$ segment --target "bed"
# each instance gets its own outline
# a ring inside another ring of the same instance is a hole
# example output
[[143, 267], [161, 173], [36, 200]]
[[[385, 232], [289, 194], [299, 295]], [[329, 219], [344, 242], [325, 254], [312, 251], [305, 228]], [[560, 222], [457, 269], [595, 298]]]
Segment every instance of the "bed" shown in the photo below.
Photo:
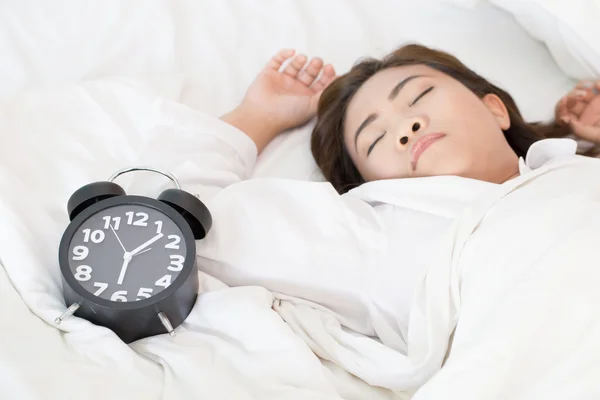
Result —
[[[56, 248], [67, 223], [66, 202], [72, 191], [89, 182], [108, 178], [116, 169], [149, 161], [139, 158], [155, 118], [153, 106], [158, 98], [186, 110], [170, 120], [173, 125], [185, 124], [183, 116], [197, 111], [215, 118], [234, 107], [259, 69], [279, 48], [288, 47], [327, 59], [342, 73], [363, 55], [381, 56], [402, 43], [418, 42], [448, 51], [513, 95], [527, 120], [550, 120], [556, 100], [569, 91], [578, 80], [600, 77], [600, 26], [600, 9], [594, 0], [569, 2], [535, 1], [430, 1], [388, 0], [375, 3], [360, 0], [300, 1], [251, 0], [223, 1], [147, 0], [87, 2], [65, 1], [26, 1], [3, 2], [0, 8], [0, 52], [2, 63], [0, 78], [0, 397], [4, 399], [188, 399], [377, 399], [440, 398], [436, 388], [420, 395], [416, 391], [378, 383], [335, 362], [318, 356], [273, 307], [274, 294], [260, 286], [231, 286], [201, 271], [201, 298], [175, 338], [163, 334], [126, 345], [110, 331], [73, 317], [56, 326], [54, 319], [64, 311]], [[277, 138], [262, 154], [251, 177], [323, 181], [309, 153], [310, 124]], [[125, 183], [130, 190], [153, 193], [160, 183], [150, 177]]]

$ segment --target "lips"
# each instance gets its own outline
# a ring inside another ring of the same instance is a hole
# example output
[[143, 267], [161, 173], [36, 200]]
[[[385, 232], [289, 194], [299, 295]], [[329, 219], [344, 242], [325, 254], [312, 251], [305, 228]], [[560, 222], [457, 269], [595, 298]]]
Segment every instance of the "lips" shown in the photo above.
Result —
[[443, 133], [433, 133], [421, 137], [416, 141], [411, 150], [411, 161], [412, 169], [415, 170], [419, 159], [423, 152], [427, 149], [436, 141], [447, 135]]

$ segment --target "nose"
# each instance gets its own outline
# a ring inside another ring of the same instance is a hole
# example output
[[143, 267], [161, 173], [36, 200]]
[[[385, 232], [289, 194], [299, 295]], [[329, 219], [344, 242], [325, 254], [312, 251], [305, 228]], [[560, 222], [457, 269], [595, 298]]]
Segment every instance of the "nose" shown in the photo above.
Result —
[[399, 149], [404, 150], [413, 142], [420, 132], [424, 131], [428, 126], [429, 120], [425, 117], [421, 116], [419, 117], [413, 117], [404, 119], [400, 124], [399, 128], [396, 135], [396, 145]]

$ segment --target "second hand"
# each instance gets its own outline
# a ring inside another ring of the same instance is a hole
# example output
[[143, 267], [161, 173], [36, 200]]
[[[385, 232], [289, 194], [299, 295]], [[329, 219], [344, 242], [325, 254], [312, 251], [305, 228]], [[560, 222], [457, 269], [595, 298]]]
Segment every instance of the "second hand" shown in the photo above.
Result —
[[151, 250], [151, 248], [148, 248], [144, 250], [138, 253], [137, 253], [131, 257], [134, 257], [141, 254]]

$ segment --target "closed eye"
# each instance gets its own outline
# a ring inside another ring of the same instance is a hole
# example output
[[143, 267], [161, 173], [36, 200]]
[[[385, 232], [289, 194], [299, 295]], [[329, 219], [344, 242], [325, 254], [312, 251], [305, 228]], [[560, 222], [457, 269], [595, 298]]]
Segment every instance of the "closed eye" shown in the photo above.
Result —
[[367, 158], [371, 152], [376, 144], [385, 136], [386, 132], [384, 130], [384, 133], [377, 138], [369, 147], [367, 153]]
[[424, 96], [430, 92], [435, 88], [432, 86], [427, 89], [414, 99], [410, 106], [411, 107], [415, 104]]

